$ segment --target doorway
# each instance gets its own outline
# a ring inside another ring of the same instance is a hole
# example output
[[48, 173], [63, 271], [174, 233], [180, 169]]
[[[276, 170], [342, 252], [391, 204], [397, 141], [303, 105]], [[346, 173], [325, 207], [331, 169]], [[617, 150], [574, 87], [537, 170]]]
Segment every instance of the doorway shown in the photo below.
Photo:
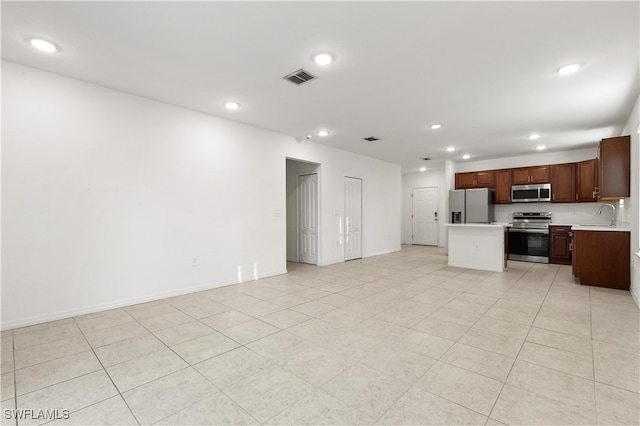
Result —
[[423, 245], [438, 246], [438, 187], [426, 187], [424, 188], [412, 188], [412, 244], [417, 245]]
[[345, 261], [362, 258], [362, 179], [349, 177], [345, 177], [345, 209], [344, 213], [345, 217]]
[[288, 262], [320, 264], [321, 260], [320, 248], [321, 248], [319, 196], [320, 188], [320, 164], [299, 160], [286, 158], [286, 258]]

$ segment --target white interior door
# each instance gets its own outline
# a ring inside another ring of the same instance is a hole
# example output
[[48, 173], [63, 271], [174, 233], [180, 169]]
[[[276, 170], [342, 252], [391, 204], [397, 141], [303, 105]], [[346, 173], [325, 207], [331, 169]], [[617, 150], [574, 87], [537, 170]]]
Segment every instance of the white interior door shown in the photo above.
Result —
[[346, 177], [345, 180], [345, 260], [349, 260], [362, 258], [362, 179]]
[[429, 187], [427, 188], [414, 188], [412, 192], [412, 243], [418, 245], [429, 245], [438, 246], [438, 187]]
[[298, 228], [299, 242], [298, 246], [299, 254], [299, 262], [312, 264], [316, 265], [318, 261], [317, 251], [318, 247], [318, 214], [317, 209], [318, 205], [317, 178], [317, 174], [310, 174], [298, 176]]

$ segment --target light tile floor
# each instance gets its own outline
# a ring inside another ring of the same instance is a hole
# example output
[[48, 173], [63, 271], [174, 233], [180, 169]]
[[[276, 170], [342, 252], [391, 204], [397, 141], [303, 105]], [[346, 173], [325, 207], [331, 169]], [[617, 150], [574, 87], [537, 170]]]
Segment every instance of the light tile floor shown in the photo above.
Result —
[[504, 274], [446, 267], [446, 257], [440, 249], [404, 246], [401, 252], [323, 267], [289, 263], [289, 274], [138, 305], [2, 332], [2, 424], [40, 424], [47, 420], [6, 420], [4, 409], [67, 409], [71, 416], [49, 424], [349, 424], [639, 424], [639, 313], [628, 292], [580, 286], [573, 280], [570, 267], [512, 262]]

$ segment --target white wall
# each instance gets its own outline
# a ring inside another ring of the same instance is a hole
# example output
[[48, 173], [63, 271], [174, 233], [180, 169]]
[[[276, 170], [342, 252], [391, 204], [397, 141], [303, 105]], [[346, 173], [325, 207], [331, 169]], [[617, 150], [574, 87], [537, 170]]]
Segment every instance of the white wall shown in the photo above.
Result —
[[514, 203], [516, 204], [498, 205], [495, 206], [496, 222], [512, 222], [513, 212], [520, 211], [531, 211], [552, 212], [552, 223], [568, 225], [581, 224], [586, 225], [591, 224], [608, 225], [611, 220], [610, 209], [605, 209], [601, 215], [597, 215], [596, 213], [602, 203]]
[[[400, 166], [308, 142], [299, 143], [290, 137], [92, 85], [77, 80], [2, 61], [2, 198], [2, 328], [6, 329], [237, 282], [240, 267], [242, 280], [254, 280], [254, 267], [260, 277], [286, 272], [286, 193], [285, 158], [290, 157], [322, 164], [321, 195], [322, 263], [340, 262], [344, 259], [343, 248], [337, 245], [339, 237], [338, 219], [343, 207], [343, 181], [345, 174], [364, 178], [363, 255], [368, 256], [400, 249], [400, 204], [401, 175]], [[192, 266], [194, 257], [198, 259], [198, 266]]]
[[631, 198], [625, 199], [624, 217], [628, 218], [631, 226], [631, 286], [630, 290], [638, 306], [640, 307], [640, 202], [640, 159], [639, 136], [638, 132], [640, 124], [640, 96], [636, 101], [635, 105], [631, 113], [623, 130], [622, 135], [631, 135]]
[[411, 196], [413, 188], [438, 187], [438, 216], [439, 220], [438, 227], [438, 246], [443, 247], [446, 245], [446, 230], [444, 226], [446, 222], [447, 213], [448, 189], [445, 182], [445, 174], [444, 170], [435, 170], [426, 172], [402, 174], [402, 244], [412, 244], [412, 220], [411, 216], [412, 212], [412, 200]]
[[319, 253], [319, 265], [325, 265], [344, 261], [344, 247], [341, 243], [340, 225], [344, 211], [344, 176], [361, 178], [363, 182], [363, 233], [362, 237], [363, 257], [368, 257], [400, 250], [401, 236], [401, 170], [399, 165], [381, 161], [375, 159], [309, 142], [295, 143], [287, 144], [285, 152], [286, 157], [319, 164], [320, 220], [320, 242], [322, 249]]

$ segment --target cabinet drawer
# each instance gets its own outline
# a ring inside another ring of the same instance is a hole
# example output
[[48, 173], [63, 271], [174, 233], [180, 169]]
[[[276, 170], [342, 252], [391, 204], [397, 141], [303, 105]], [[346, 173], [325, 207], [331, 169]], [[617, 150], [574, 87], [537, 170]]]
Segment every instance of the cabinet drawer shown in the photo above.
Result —
[[571, 231], [571, 227], [557, 226], [550, 226], [550, 232], [553, 233], [568, 233]]

